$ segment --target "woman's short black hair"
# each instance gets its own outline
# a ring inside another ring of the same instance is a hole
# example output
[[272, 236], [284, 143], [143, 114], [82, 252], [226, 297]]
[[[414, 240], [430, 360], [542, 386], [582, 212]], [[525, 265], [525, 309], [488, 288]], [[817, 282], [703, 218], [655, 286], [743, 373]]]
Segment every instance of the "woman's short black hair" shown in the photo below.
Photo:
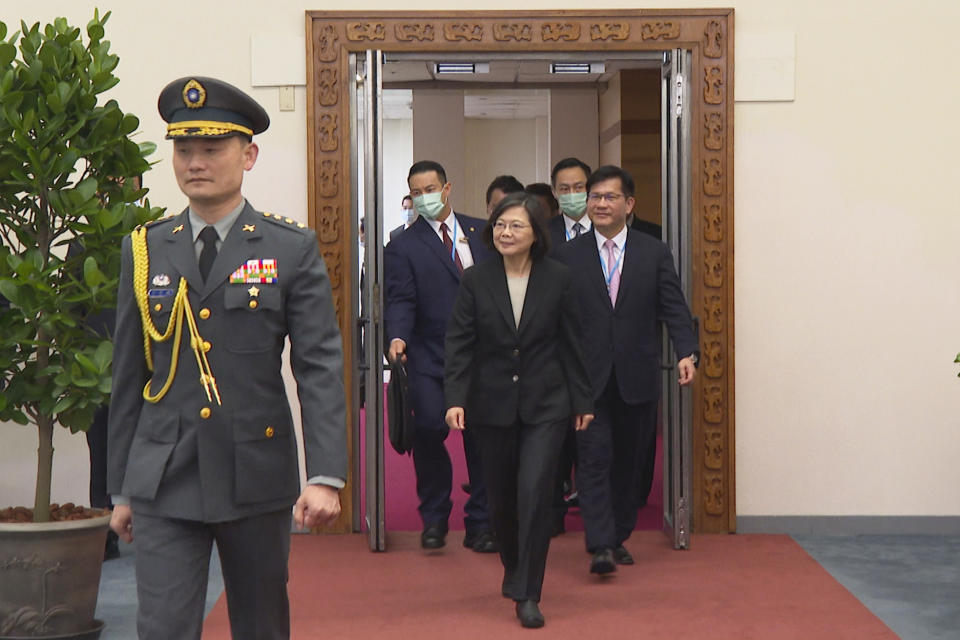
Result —
[[484, 242], [490, 249], [497, 251], [493, 241], [493, 226], [496, 222], [507, 210], [518, 206], [523, 208], [527, 213], [534, 235], [534, 241], [529, 252], [533, 260], [538, 260], [548, 254], [550, 250], [550, 240], [546, 222], [548, 215], [539, 199], [534, 195], [523, 192], [509, 194], [502, 199], [491, 214], [482, 234]]

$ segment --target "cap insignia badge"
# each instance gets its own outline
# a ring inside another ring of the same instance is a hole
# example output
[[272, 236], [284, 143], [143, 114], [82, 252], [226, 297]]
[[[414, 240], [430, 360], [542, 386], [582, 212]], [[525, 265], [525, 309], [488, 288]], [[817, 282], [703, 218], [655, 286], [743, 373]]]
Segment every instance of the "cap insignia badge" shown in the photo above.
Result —
[[187, 108], [194, 109], [204, 107], [207, 95], [205, 89], [196, 79], [191, 79], [185, 84], [182, 92], [182, 96], [184, 104]]

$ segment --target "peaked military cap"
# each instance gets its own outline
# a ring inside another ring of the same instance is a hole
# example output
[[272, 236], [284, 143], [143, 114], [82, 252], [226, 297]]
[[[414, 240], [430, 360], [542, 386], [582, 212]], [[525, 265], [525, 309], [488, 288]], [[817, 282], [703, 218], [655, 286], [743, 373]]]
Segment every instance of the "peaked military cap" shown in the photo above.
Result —
[[240, 133], [249, 137], [267, 130], [269, 123], [269, 115], [257, 102], [243, 91], [226, 82], [209, 77], [193, 76], [178, 79], [168, 84], [161, 93], [158, 102], [158, 109], [162, 117], [168, 124], [166, 139], [193, 138], [197, 137], [220, 138]]

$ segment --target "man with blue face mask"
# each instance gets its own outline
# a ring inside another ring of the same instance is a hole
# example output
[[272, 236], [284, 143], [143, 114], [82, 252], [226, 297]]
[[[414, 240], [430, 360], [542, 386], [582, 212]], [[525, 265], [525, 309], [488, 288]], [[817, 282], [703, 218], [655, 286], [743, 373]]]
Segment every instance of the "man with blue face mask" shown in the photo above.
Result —
[[[560, 215], [551, 218], [548, 222], [553, 252], [564, 243], [590, 231], [592, 223], [586, 214], [587, 204], [586, 182], [591, 172], [591, 167], [576, 157], [568, 157], [557, 162], [550, 173], [553, 190], [559, 204]], [[555, 490], [553, 520], [553, 535], [565, 532], [565, 519], [568, 509], [568, 502], [572, 502], [575, 493], [571, 493], [573, 486], [572, 475], [576, 457], [576, 445], [573, 429], [571, 425], [561, 452], [558, 468]], [[570, 498], [564, 499], [570, 493]]]
[[[486, 258], [489, 252], [480, 237], [486, 221], [453, 212], [450, 202], [451, 185], [441, 164], [431, 161], [419, 161], [410, 168], [407, 180], [417, 218], [409, 228], [388, 243], [384, 253], [385, 294], [385, 334], [388, 340], [388, 357], [392, 362], [398, 359], [406, 363], [409, 385], [409, 397], [415, 416], [413, 453], [420, 513], [424, 527], [421, 538], [422, 548], [435, 549], [444, 546], [451, 509], [452, 467], [445, 443], [449, 431], [445, 421], [446, 406], [443, 393], [444, 345], [446, 330], [463, 270]], [[463, 442], [471, 490], [466, 506], [464, 545], [478, 552], [496, 552], [497, 547], [491, 533], [486, 501], [486, 491], [479, 459], [471, 434], [464, 432]]]
[[592, 224], [586, 214], [587, 197], [586, 186], [587, 179], [591, 172], [589, 165], [574, 157], [568, 157], [557, 162], [551, 171], [551, 182], [562, 214], [549, 220], [549, 227], [551, 235], [551, 245], [555, 249], [564, 243], [590, 230]]
[[413, 198], [409, 195], [405, 195], [402, 199], [402, 203], [401, 204], [404, 223], [393, 229], [389, 235], [389, 240], [392, 240], [406, 229], [410, 227], [417, 218], [417, 213], [413, 206]]

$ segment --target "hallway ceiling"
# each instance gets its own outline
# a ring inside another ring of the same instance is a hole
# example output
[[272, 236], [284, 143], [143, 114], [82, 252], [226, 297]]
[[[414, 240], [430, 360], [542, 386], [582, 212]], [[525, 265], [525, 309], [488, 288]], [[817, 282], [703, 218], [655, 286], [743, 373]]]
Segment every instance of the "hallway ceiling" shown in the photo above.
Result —
[[[408, 54], [398, 58], [388, 53], [384, 61], [382, 78], [384, 89], [383, 95], [384, 117], [397, 119], [412, 118], [412, 88], [419, 87], [434, 89], [453, 88], [465, 90], [464, 113], [467, 118], [494, 119], [520, 119], [546, 116], [549, 110], [549, 88], [559, 86], [603, 87], [617, 73], [626, 69], [656, 69], [661, 67], [660, 53], [654, 52], [632, 54], [628, 59], [607, 59], [595, 52], [586, 52], [580, 56], [556, 55], [550, 59], [533, 57], [546, 54], [535, 54], [523, 59], [509, 58], [496, 54], [467, 53], [454, 56], [447, 54], [440, 58], [433, 54]], [[586, 73], [564, 74], [551, 73], [550, 62], [601, 62], [605, 65], [602, 73]], [[488, 64], [488, 71], [481, 73], [438, 74], [435, 70], [436, 64], [445, 62], [479, 62]]]

